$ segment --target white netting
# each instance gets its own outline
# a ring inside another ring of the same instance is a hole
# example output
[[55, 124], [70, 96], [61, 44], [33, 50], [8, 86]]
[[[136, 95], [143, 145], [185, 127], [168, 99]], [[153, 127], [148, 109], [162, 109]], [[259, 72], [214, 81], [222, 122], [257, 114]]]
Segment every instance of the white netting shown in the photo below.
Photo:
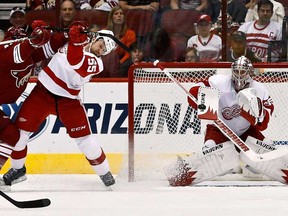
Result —
[[[186, 93], [174, 83], [162, 72], [158, 69], [152, 68], [136, 68], [134, 71], [134, 89], [133, 93], [134, 105], [134, 151], [129, 152], [132, 159], [132, 164], [130, 164], [130, 171], [134, 172], [135, 180], [160, 179], [165, 178], [163, 167], [174, 161], [177, 155], [185, 155], [198, 154], [201, 150], [203, 142], [205, 126], [205, 122], [198, 119], [196, 111], [188, 106]], [[288, 97], [284, 96], [288, 89], [288, 72], [283, 69], [265, 69], [265, 75], [255, 77], [258, 81], [267, 83], [267, 85], [275, 104], [275, 110], [268, 129], [263, 133], [278, 144], [285, 144], [288, 139], [288, 134], [282, 129], [286, 128], [287, 121], [285, 113], [288, 106]], [[168, 70], [188, 91], [193, 84], [205, 79], [214, 74], [225, 74], [230, 73], [230, 68], [168, 68]]]

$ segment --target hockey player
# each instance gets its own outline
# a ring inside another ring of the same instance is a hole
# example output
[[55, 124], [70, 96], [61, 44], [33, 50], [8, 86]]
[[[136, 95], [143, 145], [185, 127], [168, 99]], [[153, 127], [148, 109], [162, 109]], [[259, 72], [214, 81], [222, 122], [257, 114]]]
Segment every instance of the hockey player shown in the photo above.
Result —
[[[216, 75], [212, 76], [206, 81], [197, 84], [190, 89], [190, 92], [196, 99], [200, 88], [205, 86], [217, 88], [220, 92], [218, 117], [248, 145], [252, 149], [258, 153], [264, 153], [275, 149], [272, 142], [263, 136], [261, 132], [267, 128], [271, 114], [273, 113], [274, 107], [273, 102], [265, 85], [253, 80], [250, 75], [254, 73], [253, 65], [250, 60], [242, 56], [232, 63], [232, 75]], [[189, 157], [185, 160], [179, 157], [177, 162], [165, 168], [168, 179], [171, 186], [182, 186], [193, 185], [212, 178], [218, 175], [223, 175], [239, 165], [239, 156], [232, 142], [213, 124], [207, 124], [205, 136], [204, 140], [203, 155], [197, 158]], [[282, 182], [286, 180], [274, 176], [272, 169], [267, 169], [266, 175], [276, 179]], [[197, 104], [188, 97], [188, 103], [195, 109], [197, 109]], [[259, 172], [256, 168], [257, 164], [249, 163], [252, 167], [246, 166], [251, 170]], [[240, 158], [246, 160], [240, 152]]]
[[[90, 42], [87, 34], [82, 33], [87, 29], [79, 23], [70, 27], [69, 34], [69, 42], [56, 53], [48, 64], [39, 74], [37, 84], [23, 104], [16, 119], [16, 123], [20, 129], [20, 138], [13, 150], [14, 157], [12, 157], [12, 168], [2, 176], [5, 185], [10, 185], [17, 181], [21, 178], [25, 180], [26, 169], [24, 164], [27, 152], [27, 145], [30, 133], [37, 131], [42, 121], [50, 114], [57, 115], [65, 126], [70, 137], [74, 138], [79, 148], [84, 154], [86, 158], [106, 186], [114, 185], [115, 181], [110, 171], [110, 168], [105, 154], [91, 131], [85, 109], [79, 98], [79, 93], [84, 84], [89, 81], [91, 77], [99, 73], [103, 70], [103, 63], [100, 57], [109, 53], [115, 48], [115, 42], [108, 37], [93, 36]], [[101, 30], [105, 33], [113, 34], [111, 31]]]
[[[24, 91], [27, 85], [29, 78], [32, 73], [34, 64], [44, 59], [53, 55], [53, 50], [56, 50], [63, 45], [61, 37], [53, 34], [53, 42], [48, 42], [52, 37], [49, 31], [45, 29], [46, 23], [40, 20], [35, 20], [32, 24], [33, 31], [30, 36], [30, 39], [26, 39], [22, 41], [18, 41], [0, 45], [0, 66], [1, 70], [0, 89], [0, 104], [8, 104], [15, 103]], [[9, 157], [20, 136], [19, 129], [1, 109], [0, 111], [0, 170]], [[13, 29], [9, 31], [10, 38], [5, 39], [10, 41], [15, 36], [19, 37], [24, 36], [26, 34], [19, 34], [20, 30]]]

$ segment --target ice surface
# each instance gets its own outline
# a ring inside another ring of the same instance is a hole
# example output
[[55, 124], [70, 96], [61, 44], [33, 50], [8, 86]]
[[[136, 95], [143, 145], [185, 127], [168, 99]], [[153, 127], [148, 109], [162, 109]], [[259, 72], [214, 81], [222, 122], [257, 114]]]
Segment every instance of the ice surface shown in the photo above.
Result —
[[107, 189], [101, 182], [98, 176], [90, 174], [88, 175], [28, 175], [28, 179], [24, 182], [12, 186], [12, 192], [5, 192], [14, 199], [20, 201], [44, 198], [49, 198], [52, 202], [49, 207], [36, 209], [19, 209], [0, 196], [0, 208], [1, 216], [92, 216], [251, 216], [286, 216], [288, 211], [288, 188], [280, 183], [272, 181], [213, 181], [205, 182], [195, 187], [185, 187], [173, 188], [168, 186], [166, 181], [146, 181], [129, 183], [124, 179], [120, 179], [116, 177], [117, 184], [113, 186], [112, 190]]

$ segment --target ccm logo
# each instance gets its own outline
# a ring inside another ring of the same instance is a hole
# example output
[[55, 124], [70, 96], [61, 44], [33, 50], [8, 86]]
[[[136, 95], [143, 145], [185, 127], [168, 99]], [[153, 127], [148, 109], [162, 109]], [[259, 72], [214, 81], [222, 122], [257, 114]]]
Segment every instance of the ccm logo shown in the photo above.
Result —
[[86, 126], [81, 126], [79, 127], [73, 128], [72, 127], [71, 132], [79, 131], [82, 130], [86, 128]]

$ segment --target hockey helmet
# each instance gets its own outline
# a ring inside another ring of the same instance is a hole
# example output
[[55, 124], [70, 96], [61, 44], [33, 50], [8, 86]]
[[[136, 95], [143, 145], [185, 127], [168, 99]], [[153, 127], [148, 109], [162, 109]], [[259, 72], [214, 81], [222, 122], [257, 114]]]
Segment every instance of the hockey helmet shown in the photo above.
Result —
[[[93, 37], [92, 42], [93, 40], [98, 41], [96, 40], [103, 39], [104, 41], [104, 43], [106, 48], [103, 54], [101, 55], [106, 55], [110, 53], [111, 51], [115, 49], [116, 45], [115, 41], [111, 38], [107, 36], [104, 35], [110, 35], [114, 36], [113, 32], [110, 30], [101, 30], [95, 33], [97, 34], [94, 34], [94, 39]], [[101, 34], [102, 32], [102, 36]]]
[[232, 72], [232, 81], [237, 92], [245, 88], [249, 87], [249, 85], [252, 79], [250, 75], [254, 73], [254, 68], [250, 60], [244, 56], [241, 56], [233, 62], [231, 66]]

